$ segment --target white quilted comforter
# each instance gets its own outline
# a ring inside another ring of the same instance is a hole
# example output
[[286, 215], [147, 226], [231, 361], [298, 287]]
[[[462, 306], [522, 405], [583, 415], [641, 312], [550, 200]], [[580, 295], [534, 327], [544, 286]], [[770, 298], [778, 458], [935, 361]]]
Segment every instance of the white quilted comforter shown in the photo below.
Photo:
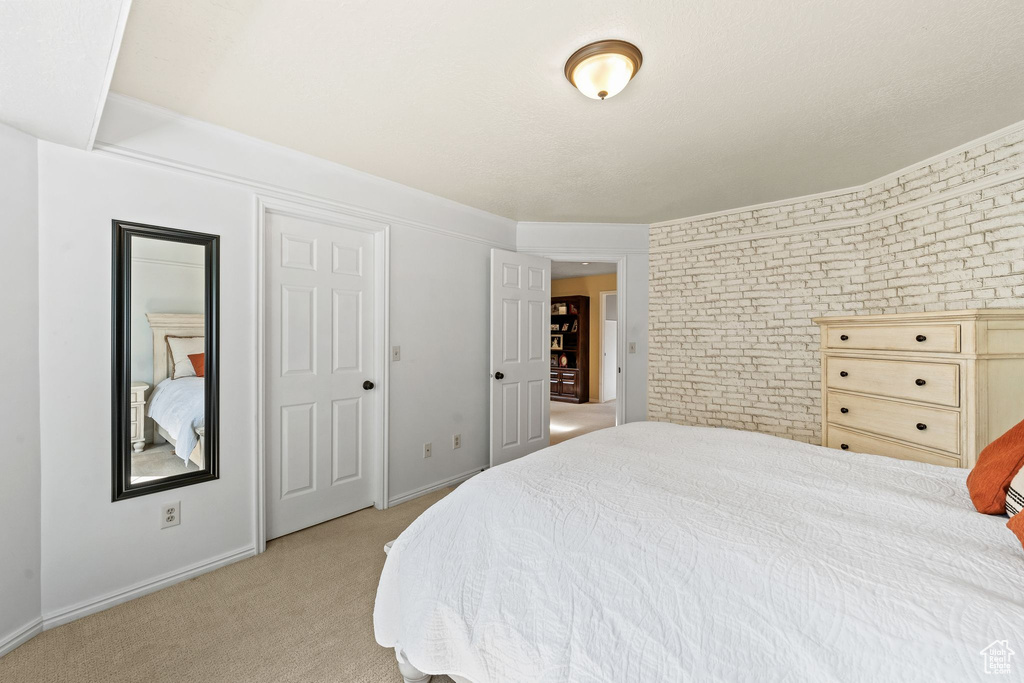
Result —
[[966, 471], [826, 449], [754, 433], [638, 422], [584, 436], [477, 475], [425, 512], [395, 541], [381, 577], [374, 614], [376, 638], [382, 646], [400, 646], [414, 666], [427, 673], [454, 673], [476, 683], [512, 682], [803, 681], [941, 681], [990, 680], [981, 651], [994, 641], [1008, 640], [1014, 680], [1024, 679], [1024, 552], [1002, 518], [975, 513], [965, 489]]
[[199, 440], [196, 430], [204, 427], [205, 419], [205, 379], [198, 377], [185, 377], [173, 380], [169, 378], [159, 383], [151, 396], [148, 408], [148, 416], [153, 419], [175, 439], [175, 454], [187, 463]]

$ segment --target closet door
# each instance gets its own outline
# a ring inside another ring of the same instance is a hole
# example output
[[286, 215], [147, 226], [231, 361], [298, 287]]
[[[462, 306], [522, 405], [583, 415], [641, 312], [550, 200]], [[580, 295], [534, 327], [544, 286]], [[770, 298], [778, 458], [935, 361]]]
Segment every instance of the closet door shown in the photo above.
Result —
[[382, 409], [378, 375], [383, 341], [376, 338], [374, 316], [378, 306], [374, 233], [346, 225], [343, 215], [334, 221], [270, 211], [265, 216], [266, 272], [266, 520], [268, 540], [373, 505], [374, 457], [382, 442]]

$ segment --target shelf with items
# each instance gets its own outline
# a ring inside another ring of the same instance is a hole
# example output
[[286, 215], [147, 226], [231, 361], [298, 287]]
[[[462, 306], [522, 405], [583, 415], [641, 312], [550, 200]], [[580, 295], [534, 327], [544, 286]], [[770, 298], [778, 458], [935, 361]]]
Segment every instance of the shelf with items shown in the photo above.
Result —
[[579, 403], [587, 402], [589, 398], [589, 297], [582, 296], [551, 297], [551, 347], [550, 351], [551, 369], [551, 399]]

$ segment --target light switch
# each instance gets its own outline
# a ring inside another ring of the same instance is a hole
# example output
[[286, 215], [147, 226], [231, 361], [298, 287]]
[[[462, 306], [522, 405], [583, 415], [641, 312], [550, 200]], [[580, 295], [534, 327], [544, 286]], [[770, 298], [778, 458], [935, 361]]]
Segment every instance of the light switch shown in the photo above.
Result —
[[400, 350], [400, 346], [392, 346], [392, 361], [400, 361], [401, 355]]
[[636, 352], [636, 342], [629, 342], [628, 349], [628, 353], [633, 354], [637, 353]]

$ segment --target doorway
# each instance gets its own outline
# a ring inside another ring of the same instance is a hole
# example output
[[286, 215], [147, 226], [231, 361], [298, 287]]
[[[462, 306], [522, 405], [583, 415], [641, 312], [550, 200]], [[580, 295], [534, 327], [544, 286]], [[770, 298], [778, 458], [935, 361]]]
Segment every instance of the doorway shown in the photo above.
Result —
[[618, 270], [616, 262], [552, 261], [551, 307], [550, 440], [553, 445], [590, 432], [614, 426], [616, 422], [619, 375], [617, 314], [618, 308]]

